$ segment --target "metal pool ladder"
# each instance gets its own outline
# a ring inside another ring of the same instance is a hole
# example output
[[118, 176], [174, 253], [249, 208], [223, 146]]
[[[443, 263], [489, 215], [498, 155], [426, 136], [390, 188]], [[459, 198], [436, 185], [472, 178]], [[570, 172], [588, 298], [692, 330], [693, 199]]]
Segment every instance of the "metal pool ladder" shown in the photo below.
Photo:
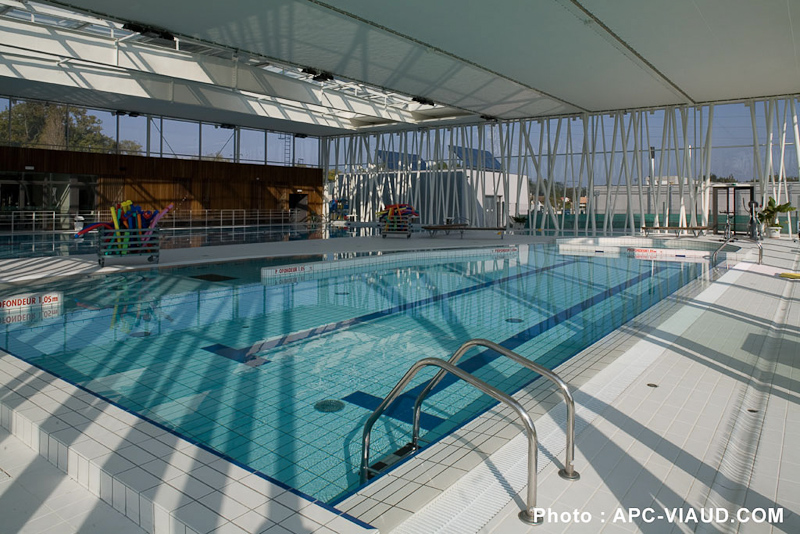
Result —
[[[732, 236], [725, 240], [714, 252], [711, 258], [711, 266], [713, 267], [716, 263], [716, 259], [718, 254], [734, 237]], [[755, 242], [757, 246], [759, 251], [758, 256], [758, 265], [761, 265], [763, 260], [763, 247], [762, 243], [760, 239], [756, 239]]]
[[552, 371], [525, 358], [493, 342], [483, 339], [473, 339], [463, 344], [448, 361], [435, 358], [423, 358], [413, 365], [374, 411], [365, 424], [362, 439], [362, 453], [360, 471], [360, 481], [366, 483], [370, 473], [378, 473], [369, 466], [369, 451], [371, 431], [374, 424], [392, 402], [398, 397], [421, 368], [432, 366], [438, 367], [441, 369], [418, 396], [414, 404], [412, 450], [419, 449], [419, 437], [421, 406], [426, 397], [448, 372], [453, 375], [508, 406], [516, 412], [523, 424], [528, 438], [528, 481], [526, 509], [520, 512], [519, 519], [530, 524], [539, 524], [543, 520], [535, 513], [537, 496], [538, 441], [534, 424], [529, 415], [517, 400], [461, 369], [455, 365], [471, 347], [481, 346], [491, 349], [536, 372], [555, 383], [561, 392], [567, 406], [566, 455], [564, 466], [559, 472], [560, 476], [568, 480], [578, 480], [580, 476], [573, 466], [574, 454], [574, 431], [575, 415], [574, 400], [566, 384], [561, 378]]

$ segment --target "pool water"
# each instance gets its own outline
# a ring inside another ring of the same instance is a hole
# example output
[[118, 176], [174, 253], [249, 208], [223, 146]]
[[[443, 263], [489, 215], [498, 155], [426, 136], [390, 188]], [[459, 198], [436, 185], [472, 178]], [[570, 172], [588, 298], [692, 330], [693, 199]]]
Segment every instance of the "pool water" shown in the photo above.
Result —
[[[366, 260], [320, 263], [314, 268], [279, 271], [274, 260], [148, 271], [47, 282], [26, 288], [0, 287], [3, 297], [33, 291], [59, 295], [59, 306], [1, 313], [0, 345], [3, 349], [254, 470], [320, 500], [337, 501], [357, 487], [362, 427], [368, 416], [414, 362], [425, 357], [448, 358], [465, 340], [487, 338], [547, 367], [555, 367], [704, 272], [708, 264], [642, 261], [630, 256], [599, 258], [559, 255], [556, 248], [542, 245], [450, 252], [385, 255]], [[495, 401], [462, 383], [446, 379], [424, 405], [423, 437], [432, 442], [492, 406]], [[395, 407], [380, 419], [373, 430], [371, 456], [375, 462], [409, 442], [412, 401], [436, 370], [420, 372]], [[473, 349], [459, 366], [510, 394], [538, 376], [495, 353]]]

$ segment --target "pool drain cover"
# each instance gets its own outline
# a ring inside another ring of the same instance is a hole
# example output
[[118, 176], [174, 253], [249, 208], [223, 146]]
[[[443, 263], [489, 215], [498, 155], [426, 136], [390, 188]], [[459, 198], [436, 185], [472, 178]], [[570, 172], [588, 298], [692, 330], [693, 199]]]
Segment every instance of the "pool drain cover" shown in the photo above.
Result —
[[347, 291], [336, 291], [335, 294], [338, 295], [347, 295], [350, 293]]
[[342, 410], [345, 406], [343, 401], [337, 400], [323, 400], [315, 403], [314, 407], [316, 411], [323, 412], [336, 412]]
[[523, 322], [523, 320], [518, 318], [507, 318], [505, 321], [509, 323], [519, 323]]

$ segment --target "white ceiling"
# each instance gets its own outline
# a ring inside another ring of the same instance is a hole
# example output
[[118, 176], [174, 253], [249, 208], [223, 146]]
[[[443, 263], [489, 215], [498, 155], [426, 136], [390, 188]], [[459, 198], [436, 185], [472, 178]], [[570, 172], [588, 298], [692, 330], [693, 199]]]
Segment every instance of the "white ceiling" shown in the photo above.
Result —
[[44, 3], [121, 22], [130, 21], [167, 30], [177, 36], [238, 50], [240, 54], [332, 73], [335, 78], [362, 83], [396, 93], [432, 99], [437, 107], [411, 105], [412, 119], [352, 117], [349, 128], [305, 128], [313, 134], [337, 133], [367, 124], [383, 127], [426, 124], [433, 120], [476, 120], [481, 116], [508, 119], [710, 102], [800, 93], [800, 0], [400, 0], [240, 0], [225, 2], [203, 2], [196, 0], [70, 0]]

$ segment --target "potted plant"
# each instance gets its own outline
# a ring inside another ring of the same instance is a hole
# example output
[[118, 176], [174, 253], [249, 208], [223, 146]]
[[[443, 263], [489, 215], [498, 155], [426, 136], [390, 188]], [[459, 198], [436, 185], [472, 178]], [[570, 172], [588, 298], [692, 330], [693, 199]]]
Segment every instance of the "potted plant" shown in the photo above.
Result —
[[528, 215], [522, 215], [516, 214], [518, 215], [513, 215], [509, 216], [512, 222], [512, 229], [517, 230], [523, 230], [528, 220]]
[[782, 204], [777, 204], [774, 198], [770, 196], [769, 200], [762, 210], [757, 215], [758, 219], [768, 230], [768, 236], [771, 238], [779, 238], [783, 225], [776, 220], [779, 213], [786, 213], [796, 209], [789, 202]]

